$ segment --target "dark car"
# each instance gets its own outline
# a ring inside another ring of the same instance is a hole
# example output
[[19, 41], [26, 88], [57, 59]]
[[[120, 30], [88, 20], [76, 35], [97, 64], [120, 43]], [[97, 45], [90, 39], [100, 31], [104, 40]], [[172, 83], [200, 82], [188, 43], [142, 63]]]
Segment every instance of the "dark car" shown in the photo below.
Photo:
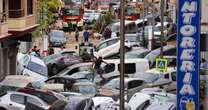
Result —
[[43, 90], [31, 88], [21, 88], [16, 91], [21, 92], [36, 96], [43, 100], [45, 102], [50, 105], [54, 103], [56, 100], [63, 99], [64, 97], [64, 96], [55, 92], [48, 90]]
[[52, 46], [65, 46], [66, 42], [66, 40], [65, 33], [62, 31], [56, 30], [52, 30], [49, 34], [49, 44]]
[[47, 66], [49, 72], [49, 76], [52, 76], [56, 74], [61, 70], [67, 67], [68, 66], [78, 63], [82, 62], [82, 59], [78, 54], [70, 52], [61, 52], [56, 54], [50, 55], [48, 56], [43, 58], [43, 60]]

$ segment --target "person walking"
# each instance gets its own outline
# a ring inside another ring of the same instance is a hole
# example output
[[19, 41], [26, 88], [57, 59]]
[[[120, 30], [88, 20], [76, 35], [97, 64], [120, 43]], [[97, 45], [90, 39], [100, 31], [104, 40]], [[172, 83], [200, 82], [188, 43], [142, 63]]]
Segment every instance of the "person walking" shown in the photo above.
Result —
[[77, 43], [79, 40], [79, 31], [77, 27], [75, 33], [75, 39]]
[[85, 29], [84, 33], [83, 31], [84, 42], [88, 42], [89, 37], [89, 33], [87, 29]]
[[103, 76], [103, 70], [101, 68], [101, 64], [104, 63], [108, 65], [108, 63], [104, 61], [102, 57], [99, 57], [97, 60], [96, 56], [93, 62], [92, 66], [95, 71], [96, 74], [99, 74], [102, 79], [105, 80], [105, 78]]

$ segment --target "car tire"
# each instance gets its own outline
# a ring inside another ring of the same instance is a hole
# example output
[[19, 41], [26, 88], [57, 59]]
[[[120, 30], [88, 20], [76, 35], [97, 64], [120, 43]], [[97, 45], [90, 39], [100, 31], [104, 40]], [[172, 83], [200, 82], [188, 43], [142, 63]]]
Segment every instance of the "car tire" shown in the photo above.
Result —
[[0, 107], [0, 110], [8, 110], [2, 107]]
[[52, 72], [51, 76], [52, 76], [58, 73], [58, 69], [57, 65], [53, 65], [51, 69], [51, 74]]

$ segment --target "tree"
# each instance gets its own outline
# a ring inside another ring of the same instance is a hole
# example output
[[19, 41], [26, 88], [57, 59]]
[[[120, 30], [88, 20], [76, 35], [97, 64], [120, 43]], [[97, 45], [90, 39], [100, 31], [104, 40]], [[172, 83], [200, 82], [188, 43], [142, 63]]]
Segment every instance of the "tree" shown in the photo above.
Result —
[[39, 16], [39, 20], [38, 21], [39, 27], [35, 33], [34, 32], [35, 36], [41, 36], [41, 33], [39, 33], [43, 30], [46, 31], [48, 30], [50, 25], [53, 24], [56, 19], [54, 19], [58, 17], [58, 13], [57, 13], [59, 10], [63, 5], [61, 1], [57, 0], [37, 0], [37, 11]]
[[115, 20], [115, 18], [112, 14], [108, 13], [104, 15], [94, 24], [94, 31], [95, 29], [98, 33], [102, 33], [102, 32], [107, 25], [111, 23]]

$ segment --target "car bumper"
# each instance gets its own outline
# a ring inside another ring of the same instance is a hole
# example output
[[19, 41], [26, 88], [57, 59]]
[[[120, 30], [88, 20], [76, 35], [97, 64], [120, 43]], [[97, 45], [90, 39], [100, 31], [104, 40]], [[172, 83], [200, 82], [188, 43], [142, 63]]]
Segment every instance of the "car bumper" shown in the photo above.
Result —
[[54, 42], [49, 43], [53, 46], [62, 46], [66, 43]]

